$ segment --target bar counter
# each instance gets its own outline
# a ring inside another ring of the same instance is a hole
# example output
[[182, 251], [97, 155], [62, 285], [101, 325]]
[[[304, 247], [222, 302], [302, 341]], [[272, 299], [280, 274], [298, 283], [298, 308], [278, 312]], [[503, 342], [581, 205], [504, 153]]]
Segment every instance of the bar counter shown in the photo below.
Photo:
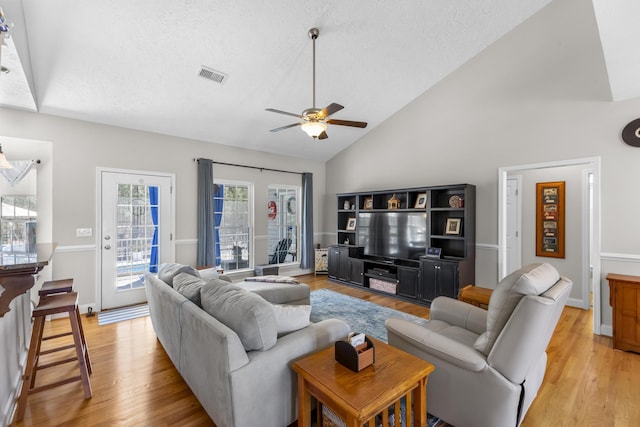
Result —
[[9, 306], [12, 300], [17, 296], [29, 291], [34, 286], [35, 282], [34, 275], [43, 269], [48, 264], [52, 257], [56, 247], [55, 243], [36, 244], [36, 251], [32, 253], [22, 254], [18, 255], [21, 259], [17, 262], [13, 259], [0, 251], [0, 285], [2, 293], [0, 295], [0, 318], [10, 310]]

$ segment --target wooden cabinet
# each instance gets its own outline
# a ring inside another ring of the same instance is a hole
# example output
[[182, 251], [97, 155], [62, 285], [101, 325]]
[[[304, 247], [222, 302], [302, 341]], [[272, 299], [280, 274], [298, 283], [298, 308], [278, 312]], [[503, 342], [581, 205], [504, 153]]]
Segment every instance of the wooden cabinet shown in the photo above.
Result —
[[363, 286], [364, 282], [364, 262], [362, 259], [358, 259], [349, 257], [348, 259], [349, 265], [349, 279], [350, 283], [355, 284], [353, 285]]
[[361, 252], [358, 248], [339, 245], [328, 247], [328, 274], [329, 278], [336, 279], [340, 281], [350, 283], [362, 285], [363, 281], [363, 261], [360, 257]]
[[416, 268], [398, 267], [397, 273], [398, 281], [398, 287], [397, 294], [403, 296], [413, 298], [417, 298], [420, 278], [420, 270]]
[[459, 286], [459, 276], [458, 263], [454, 261], [435, 260], [423, 258], [421, 262], [422, 282], [422, 286], [419, 293], [420, 300], [430, 303], [436, 296], [447, 296], [453, 298], [457, 298]]
[[605, 278], [609, 281], [610, 291], [610, 304], [613, 310], [613, 348], [640, 353], [640, 277], [634, 276], [615, 274], [608, 274]]

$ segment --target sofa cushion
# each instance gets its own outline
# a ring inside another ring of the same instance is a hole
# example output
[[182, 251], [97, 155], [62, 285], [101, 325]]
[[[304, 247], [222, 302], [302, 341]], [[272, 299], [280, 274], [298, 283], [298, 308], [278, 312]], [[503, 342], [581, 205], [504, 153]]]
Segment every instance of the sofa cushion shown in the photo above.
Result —
[[157, 277], [164, 282], [173, 287], [173, 281], [176, 275], [184, 272], [196, 277], [200, 276], [197, 270], [191, 266], [182, 264], [174, 263], [164, 263], [159, 266]]
[[200, 290], [207, 282], [199, 277], [194, 276], [189, 273], [181, 272], [173, 277], [173, 288], [178, 292], [199, 306], [201, 306], [201, 294]]
[[270, 303], [259, 296], [227, 282], [221, 286], [202, 286], [201, 291], [202, 309], [234, 331], [240, 339], [246, 351], [256, 350], [263, 351], [267, 350], [275, 345], [277, 340], [277, 330], [274, 311]]
[[484, 354], [488, 355], [496, 340], [522, 298], [527, 295], [540, 295], [546, 291], [559, 280], [559, 273], [554, 267], [547, 263], [539, 263], [526, 266], [512, 273], [503, 279], [494, 290], [490, 298], [487, 316], [487, 330], [479, 336], [475, 343], [474, 348]]
[[311, 305], [288, 305], [272, 304], [275, 318], [278, 336], [282, 335], [304, 328], [310, 324]]

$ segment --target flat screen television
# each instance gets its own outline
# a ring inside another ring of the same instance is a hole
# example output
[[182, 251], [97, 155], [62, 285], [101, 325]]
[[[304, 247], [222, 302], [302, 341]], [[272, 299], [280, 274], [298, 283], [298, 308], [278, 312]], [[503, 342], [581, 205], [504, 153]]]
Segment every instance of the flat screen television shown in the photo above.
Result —
[[364, 254], [369, 256], [390, 259], [415, 260], [426, 253], [427, 241], [427, 227], [426, 214], [418, 212], [359, 212], [358, 217], [357, 245], [364, 247]]

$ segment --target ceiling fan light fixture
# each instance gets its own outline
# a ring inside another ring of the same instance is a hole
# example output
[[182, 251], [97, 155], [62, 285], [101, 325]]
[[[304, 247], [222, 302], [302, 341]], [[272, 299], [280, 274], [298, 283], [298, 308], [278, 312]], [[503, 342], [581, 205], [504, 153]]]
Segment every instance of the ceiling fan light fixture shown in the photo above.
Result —
[[314, 122], [310, 121], [301, 125], [301, 129], [311, 137], [315, 139], [323, 132], [327, 130], [327, 126], [325, 123], [317, 121]]

